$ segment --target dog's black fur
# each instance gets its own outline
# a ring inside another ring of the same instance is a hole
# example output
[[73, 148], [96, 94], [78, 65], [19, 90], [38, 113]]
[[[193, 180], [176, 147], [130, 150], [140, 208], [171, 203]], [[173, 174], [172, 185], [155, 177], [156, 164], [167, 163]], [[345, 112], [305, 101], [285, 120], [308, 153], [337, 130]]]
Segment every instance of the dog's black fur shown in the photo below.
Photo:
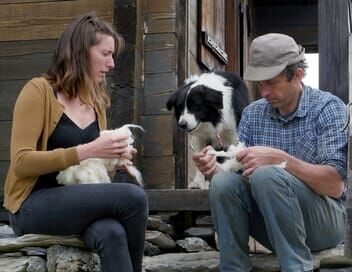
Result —
[[[195, 152], [199, 151], [204, 147], [209, 144], [218, 150], [221, 143], [221, 149], [226, 150], [231, 144], [235, 146], [238, 142], [237, 127], [241, 118], [242, 112], [249, 102], [247, 89], [245, 84], [239, 76], [229, 72], [217, 71], [202, 74], [198, 77], [191, 77], [185, 81], [185, 85], [180, 88], [169, 97], [166, 105], [168, 110], [174, 109], [174, 115], [180, 128], [192, 136], [192, 144]], [[221, 138], [220, 144], [217, 135]]]

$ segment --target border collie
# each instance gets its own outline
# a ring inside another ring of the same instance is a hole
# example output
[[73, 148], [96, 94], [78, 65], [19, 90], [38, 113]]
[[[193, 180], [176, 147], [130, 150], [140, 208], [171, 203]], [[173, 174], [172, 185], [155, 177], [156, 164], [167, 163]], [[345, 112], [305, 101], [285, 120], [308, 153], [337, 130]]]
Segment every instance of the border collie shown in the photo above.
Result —
[[[249, 104], [248, 93], [245, 83], [241, 80], [239, 76], [229, 72], [217, 71], [204, 73], [199, 76], [192, 76], [185, 81], [185, 85], [180, 88], [171, 95], [166, 104], [168, 111], [174, 110], [174, 115], [180, 128], [191, 135], [191, 147], [195, 152], [199, 152], [203, 148], [208, 145], [213, 146], [215, 150], [222, 150], [226, 151], [232, 145], [236, 146], [238, 142], [237, 128], [243, 109]], [[207, 189], [210, 183], [205, 181], [203, 175], [197, 170], [194, 178], [187, 188], [192, 188]], [[218, 157], [218, 163], [224, 162]]]

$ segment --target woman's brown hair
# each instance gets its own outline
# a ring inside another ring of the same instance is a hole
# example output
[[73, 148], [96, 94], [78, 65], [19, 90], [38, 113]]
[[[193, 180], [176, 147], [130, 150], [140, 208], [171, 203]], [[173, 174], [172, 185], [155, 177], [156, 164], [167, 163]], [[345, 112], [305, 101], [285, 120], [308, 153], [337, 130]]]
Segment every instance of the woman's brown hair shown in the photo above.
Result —
[[71, 23], [65, 30], [60, 37], [53, 55], [52, 64], [45, 76], [50, 82], [55, 90], [62, 92], [70, 98], [79, 97], [83, 103], [104, 109], [110, 105], [110, 100], [105, 88], [105, 84], [95, 84], [90, 76], [89, 49], [100, 42], [102, 37], [100, 34], [108, 35], [114, 38], [115, 42], [115, 50], [114, 55], [116, 56], [124, 49], [124, 39], [114, 30], [110, 24], [97, 18], [94, 13], [89, 13], [80, 17]]

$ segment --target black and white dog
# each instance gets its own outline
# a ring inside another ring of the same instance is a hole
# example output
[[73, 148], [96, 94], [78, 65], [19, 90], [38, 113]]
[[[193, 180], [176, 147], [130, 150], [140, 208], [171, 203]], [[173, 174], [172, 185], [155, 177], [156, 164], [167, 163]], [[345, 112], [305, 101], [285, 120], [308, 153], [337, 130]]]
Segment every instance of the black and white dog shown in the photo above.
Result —
[[[199, 76], [192, 76], [185, 81], [185, 85], [172, 94], [169, 98], [166, 105], [168, 110], [174, 109], [174, 115], [180, 128], [191, 135], [191, 147], [197, 152], [207, 145], [211, 145], [217, 150], [227, 150], [230, 145], [238, 145], [237, 127], [239, 123], [243, 109], [249, 104], [247, 89], [245, 83], [236, 75], [232, 73], [220, 71], [212, 71], [214, 72], [204, 73]], [[188, 187], [191, 188], [208, 189], [209, 184], [204, 178], [202, 174], [197, 170], [195, 177]]]

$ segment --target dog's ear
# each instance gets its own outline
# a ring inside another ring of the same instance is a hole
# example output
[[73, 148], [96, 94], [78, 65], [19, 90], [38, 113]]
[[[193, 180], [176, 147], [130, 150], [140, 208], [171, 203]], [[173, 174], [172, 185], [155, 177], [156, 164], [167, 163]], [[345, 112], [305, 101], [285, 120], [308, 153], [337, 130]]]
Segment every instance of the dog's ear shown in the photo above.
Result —
[[208, 104], [213, 106], [214, 107], [218, 109], [222, 109], [223, 107], [223, 95], [221, 92], [213, 90], [213, 89], [208, 88], [205, 93], [205, 97]]
[[166, 103], [166, 106], [169, 111], [171, 111], [175, 104], [176, 103], [177, 91], [173, 93], [169, 98]]

